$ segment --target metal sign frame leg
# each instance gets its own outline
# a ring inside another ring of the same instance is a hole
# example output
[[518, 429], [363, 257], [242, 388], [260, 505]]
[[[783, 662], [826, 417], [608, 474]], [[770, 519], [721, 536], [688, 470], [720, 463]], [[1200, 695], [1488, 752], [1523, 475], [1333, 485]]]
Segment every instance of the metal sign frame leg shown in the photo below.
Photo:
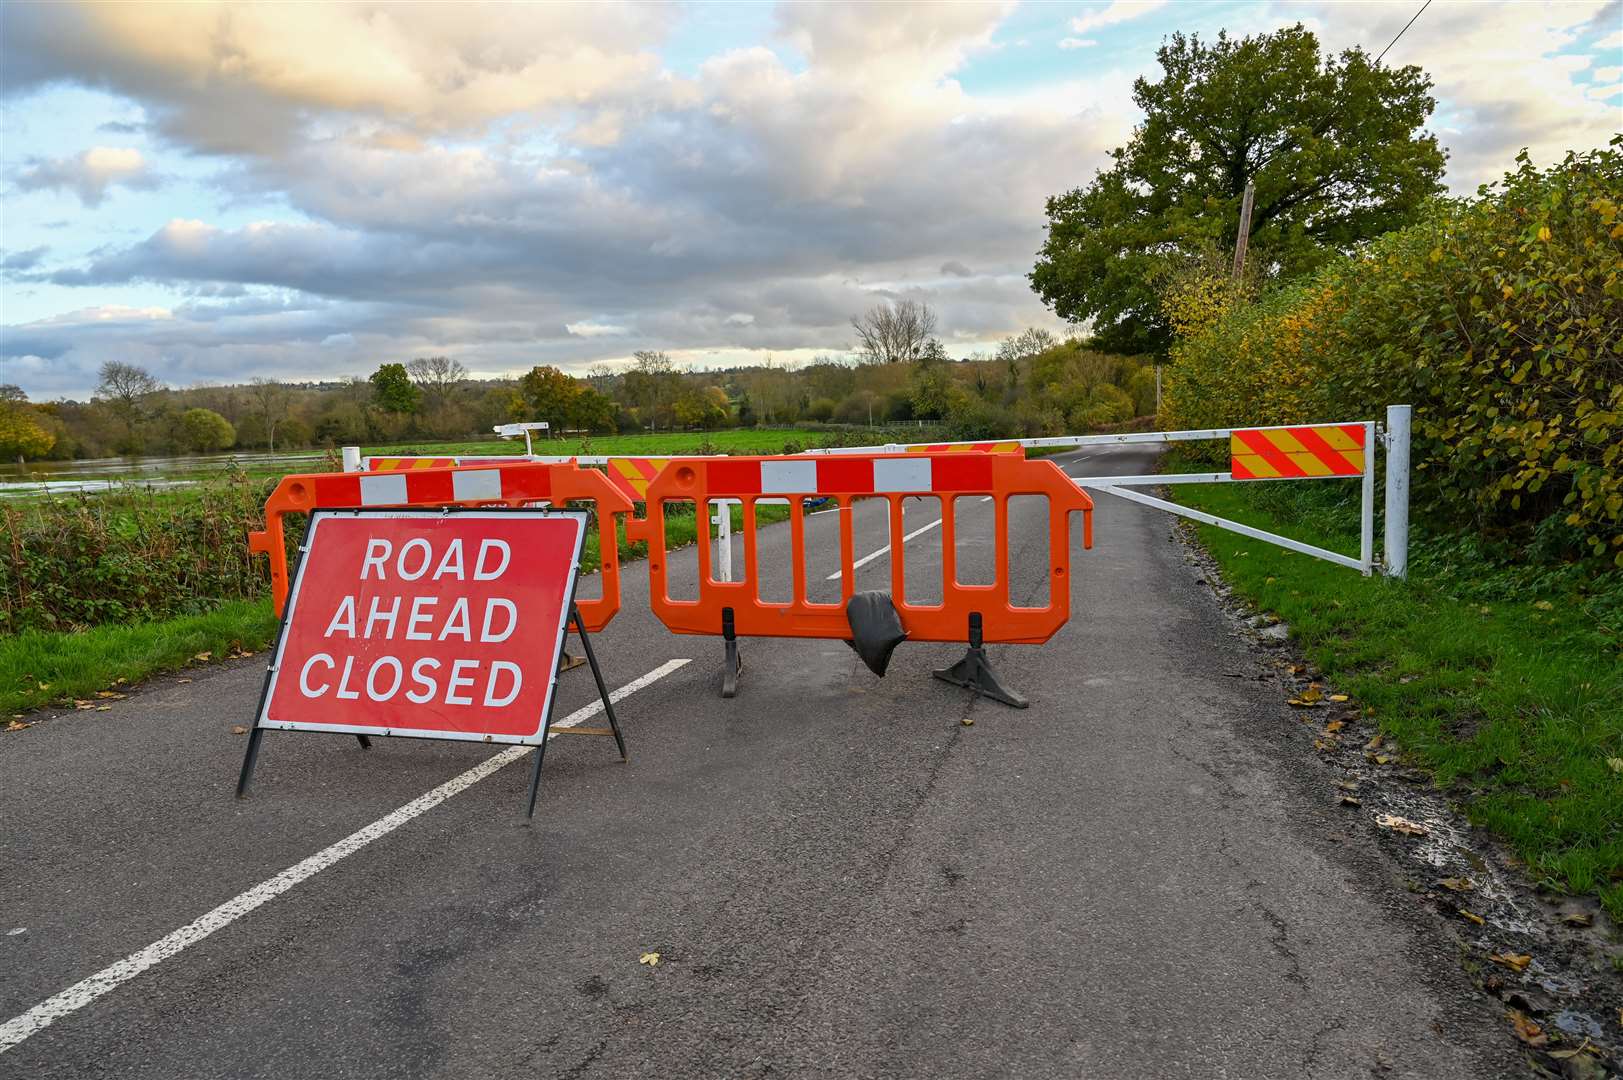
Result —
[[[561, 728], [558, 733], [604, 736], [611, 736], [615, 739], [622, 763], [628, 760], [626, 746], [609, 691], [603, 678], [590, 638], [575, 602], [571, 597], [569, 623], [574, 626], [581, 639], [586, 662], [590, 665], [610, 726], [606, 729], [577, 727]], [[554, 692], [543, 727], [541, 740], [537, 746], [528, 791], [525, 817], [532, 820], [538, 794], [546, 747], [550, 740], [553, 709], [557, 703]]]

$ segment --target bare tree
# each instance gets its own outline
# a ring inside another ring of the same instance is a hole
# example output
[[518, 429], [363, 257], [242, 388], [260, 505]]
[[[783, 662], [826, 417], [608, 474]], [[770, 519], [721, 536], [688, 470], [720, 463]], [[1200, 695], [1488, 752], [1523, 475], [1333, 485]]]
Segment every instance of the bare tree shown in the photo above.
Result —
[[926, 344], [936, 333], [938, 318], [926, 302], [905, 299], [877, 305], [862, 315], [851, 320], [859, 338], [858, 349], [868, 363], [894, 363], [914, 360], [922, 353]]
[[429, 412], [436, 415], [443, 411], [457, 388], [468, 377], [469, 371], [460, 361], [444, 356], [412, 359], [406, 366], [408, 373], [415, 384], [423, 391], [425, 402]]
[[107, 361], [100, 368], [100, 381], [94, 396], [106, 404], [107, 409], [121, 421], [125, 429], [126, 439], [134, 444], [136, 425], [145, 417], [147, 400], [162, 388], [162, 384], [148, 372], [139, 366], [115, 361]]
[[627, 373], [624, 384], [627, 395], [634, 400], [645, 398], [649, 401], [649, 431], [654, 430], [660, 401], [668, 396], [667, 388], [677, 380], [673, 363], [663, 351], [642, 350], [633, 353], [633, 368]]
[[1032, 327], [1003, 340], [997, 349], [997, 359], [1006, 362], [1020, 360], [1043, 352], [1060, 342], [1054, 334], [1043, 328]]
[[259, 415], [266, 431], [268, 451], [274, 453], [275, 427], [286, 418], [290, 409], [292, 397], [288, 388], [278, 381], [264, 378], [255, 378], [250, 381], [249, 396], [253, 408]]

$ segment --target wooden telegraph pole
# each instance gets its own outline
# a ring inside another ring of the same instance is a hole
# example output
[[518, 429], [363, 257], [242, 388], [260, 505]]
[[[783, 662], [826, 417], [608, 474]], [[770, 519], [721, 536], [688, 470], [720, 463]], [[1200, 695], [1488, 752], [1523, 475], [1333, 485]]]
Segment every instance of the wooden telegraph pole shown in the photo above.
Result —
[[1234, 281], [1239, 282], [1242, 276], [1247, 247], [1255, 193], [1254, 182], [1248, 181], [1244, 191], [1235, 249], [1232, 276]]

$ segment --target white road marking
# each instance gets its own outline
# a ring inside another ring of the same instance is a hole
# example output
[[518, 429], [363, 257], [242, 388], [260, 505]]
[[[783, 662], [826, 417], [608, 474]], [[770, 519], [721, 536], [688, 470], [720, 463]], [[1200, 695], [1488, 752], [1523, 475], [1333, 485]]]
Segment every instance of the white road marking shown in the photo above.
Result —
[[[512, 746], [352, 834], [235, 897], [152, 944], [77, 983], [0, 1026], [0, 1054], [154, 966], [175, 955], [311, 877], [531, 752], [531, 746]], [[611, 693], [614, 703], [688, 664], [690, 659], [673, 659]], [[553, 728], [566, 728], [578, 725], [604, 709], [600, 699], [551, 724]]]
[[[891, 550], [891, 545], [888, 544], [866, 556], [853, 562], [853, 570], [858, 569]], [[905, 535], [902, 539], [904, 543], [928, 531], [941, 525], [942, 519], [938, 518], [933, 521]], [[825, 578], [830, 581], [839, 579], [842, 575], [842, 570], [837, 570]]]

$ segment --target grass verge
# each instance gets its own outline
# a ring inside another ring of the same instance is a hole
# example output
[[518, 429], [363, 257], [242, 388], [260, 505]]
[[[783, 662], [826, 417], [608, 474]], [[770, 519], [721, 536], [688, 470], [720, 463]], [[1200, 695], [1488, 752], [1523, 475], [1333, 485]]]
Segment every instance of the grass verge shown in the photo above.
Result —
[[202, 653], [219, 658], [239, 650], [257, 651], [266, 647], [275, 636], [277, 624], [268, 600], [230, 601], [208, 612], [143, 623], [101, 626], [78, 632], [51, 632], [32, 630], [0, 638], [0, 714], [8, 723], [15, 714], [54, 703], [72, 704], [75, 699], [91, 699], [99, 691], [185, 666]]
[[[1614, 919], [1623, 921], [1623, 574], [1576, 566], [1533, 566], [1466, 536], [1413, 530], [1408, 583], [1371, 577], [1202, 524], [1197, 533], [1238, 595], [1289, 623], [1293, 640], [1338, 688], [1354, 696], [1412, 763], [1428, 768], [1474, 823], [1503, 838], [1545, 888], [1600, 897]], [[1357, 482], [1290, 483], [1174, 487], [1174, 499], [1207, 512], [1340, 551], [1357, 551]], [[1185, 471], [1186, 464], [1168, 460], [1167, 471]]]

